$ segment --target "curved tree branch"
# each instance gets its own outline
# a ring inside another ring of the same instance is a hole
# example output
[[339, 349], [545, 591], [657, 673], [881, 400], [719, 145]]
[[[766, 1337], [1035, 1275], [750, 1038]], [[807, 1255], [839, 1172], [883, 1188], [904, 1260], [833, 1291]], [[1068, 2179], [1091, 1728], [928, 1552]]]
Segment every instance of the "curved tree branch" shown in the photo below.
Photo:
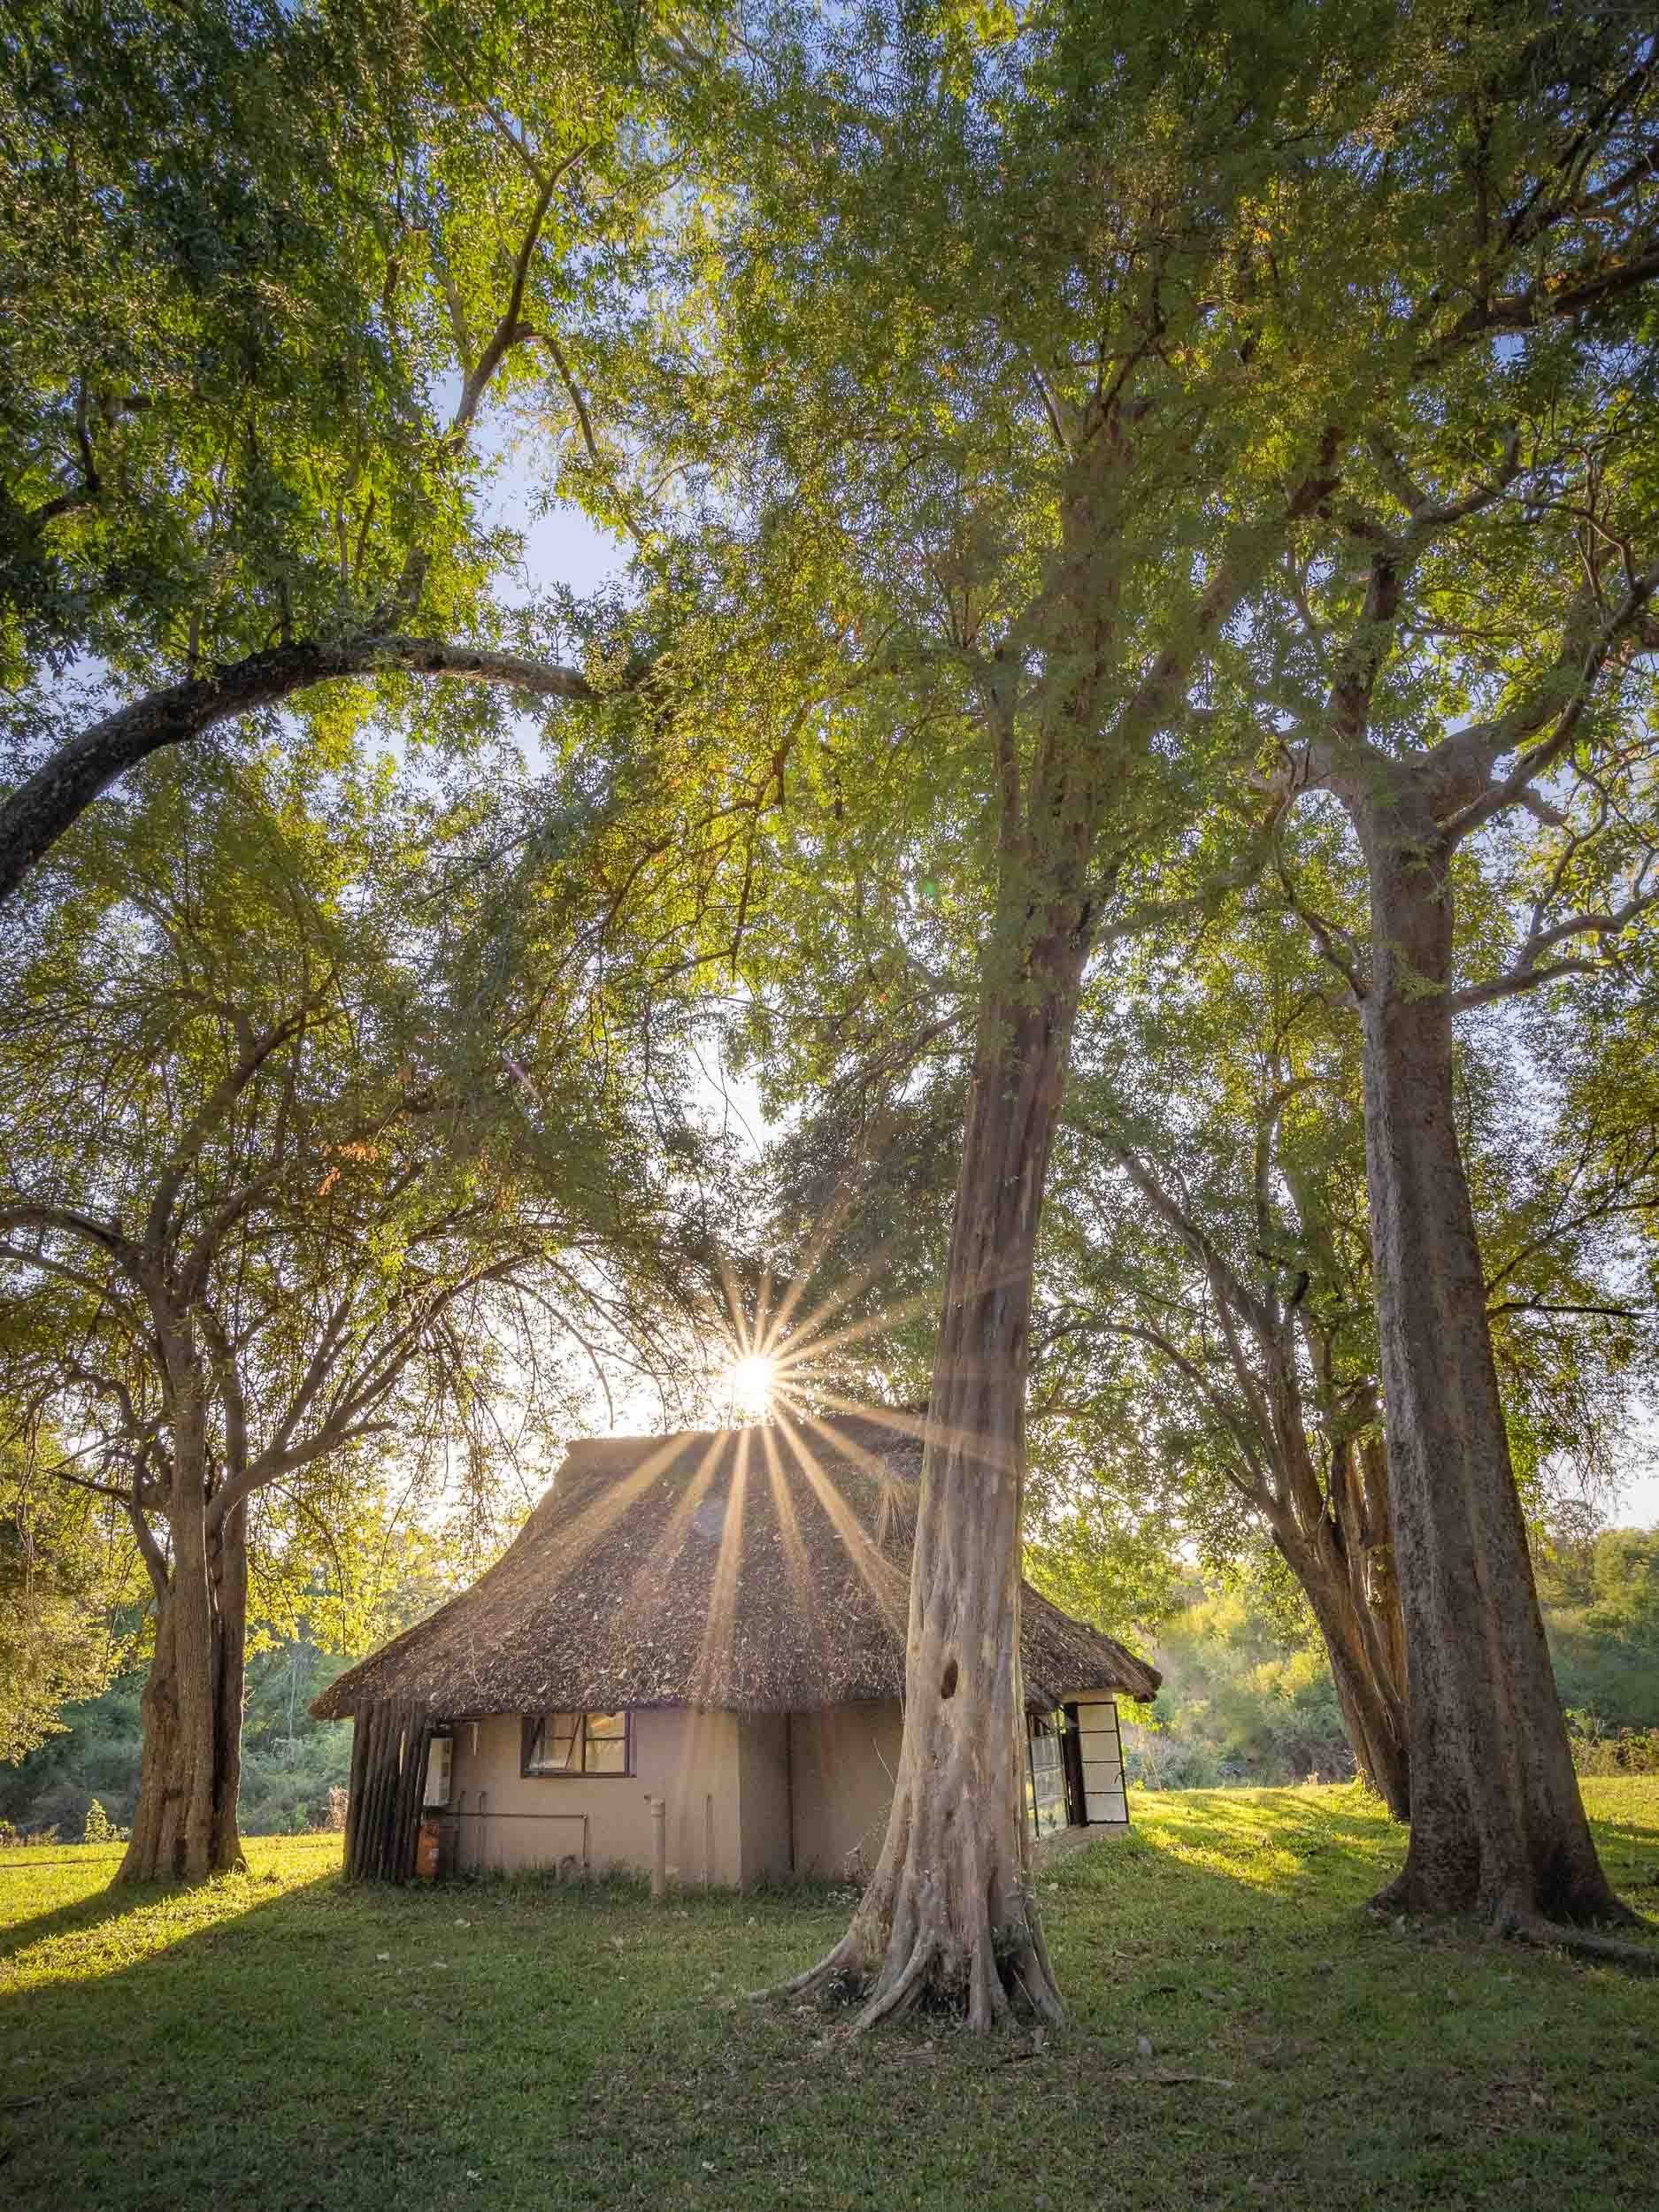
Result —
[[599, 695], [578, 670], [446, 640], [389, 634], [367, 634], [338, 641], [303, 641], [279, 646], [149, 694], [101, 718], [63, 746], [0, 805], [0, 904], [12, 895], [26, 874], [88, 804], [127, 772], [162, 749], [188, 741], [226, 721], [286, 700], [326, 680], [393, 672], [457, 679], [513, 689], [539, 699], [591, 700]]

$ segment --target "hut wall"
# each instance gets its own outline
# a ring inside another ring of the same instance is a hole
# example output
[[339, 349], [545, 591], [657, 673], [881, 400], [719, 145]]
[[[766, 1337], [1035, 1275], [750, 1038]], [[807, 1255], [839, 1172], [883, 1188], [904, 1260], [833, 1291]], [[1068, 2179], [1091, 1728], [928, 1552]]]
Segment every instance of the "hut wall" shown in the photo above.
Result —
[[782, 1714], [746, 1714], [739, 1718], [739, 1795], [741, 1879], [746, 1883], [787, 1879], [792, 1870], [791, 1793], [789, 1717]]
[[788, 1717], [795, 1872], [836, 1878], [870, 1870], [879, 1855], [890, 1806], [902, 1732], [902, 1708], [896, 1699], [791, 1714]]
[[636, 1710], [633, 1716], [634, 1773], [613, 1777], [525, 1777], [521, 1772], [521, 1717], [509, 1713], [456, 1724], [450, 1802], [460, 1809], [457, 1864], [464, 1871], [556, 1866], [572, 1856], [597, 1871], [614, 1866], [649, 1871], [653, 1853], [651, 1801], [659, 1794], [668, 1800], [668, 1860], [675, 1879], [733, 1885], [745, 1878], [741, 1844], [741, 1761], [738, 1716], [674, 1709]]

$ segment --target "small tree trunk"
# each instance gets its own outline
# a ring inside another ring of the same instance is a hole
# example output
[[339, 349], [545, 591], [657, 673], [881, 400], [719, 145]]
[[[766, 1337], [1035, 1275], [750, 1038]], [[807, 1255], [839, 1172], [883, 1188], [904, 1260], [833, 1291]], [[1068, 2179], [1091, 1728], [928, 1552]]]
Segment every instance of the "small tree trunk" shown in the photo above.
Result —
[[246, 1563], [243, 1517], [238, 1508], [211, 1531], [200, 1475], [190, 1484], [176, 1480], [172, 1510], [173, 1560], [165, 1594], [158, 1598], [155, 1652], [142, 1702], [142, 1739], [140, 1793], [128, 1847], [116, 1879], [121, 1882], [169, 1878], [195, 1882], [245, 1865], [236, 1823], [246, 1629]]
[[1394, 1542], [1409, 1658], [1411, 1833], [1405, 1869], [1385, 1901], [1416, 1910], [1481, 1912], [1496, 1925], [1524, 1932], [1540, 1919], [1629, 1920], [1602, 1874], [1581, 1805], [1539, 1609], [1490, 1345], [1481, 1261], [1455, 1125], [1453, 1041], [1446, 995], [1452, 949], [1452, 895], [1432, 820], [1377, 808], [1360, 821], [1372, 878], [1372, 970], [1364, 1005], [1366, 1141]]
[[905, 1726], [888, 1827], [879, 1861], [842, 1943], [791, 1989], [854, 1985], [864, 1994], [859, 2028], [929, 2000], [961, 2011], [981, 2033], [1015, 2009], [1052, 2022], [1064, 2015], [1032, 1896], [1024, 1806], [1025, 1709], [1019, 1663], [1020, 1524], [1025, 1465], [1024, 1417], [1034, 1246], [1049, 1153], [1056, 1124], [1085, 949], [1079, 934], [1055, 934], [1037, 945], [1027, 964], [1028, 989], [983, 1005], [956, 1198], [920, 1487], [910, 1592]]
[[1348, 1570], [1348, 1532], [1336, 1522], [1326, 1520], [1310, 1541], [1293, 1525], [1273, 1525], [1274, 1542], [1307, 1596], [1325, 1647], [1347, 1733], [1359, 1769], [1397, 1819], [1409, 1818], [1409, 1706], [1402, 1652], [1398, 1667], [1389, 1665], [1388, 1647]]
[[1368, 1479], [1352, 1437], [1331, 1436], [1328, 1483], [1321, 1486], [1307, 1429], [1305, 1403], [1297, 1374], [1294, 1338], [1284, 1326], [1264, 1326], [1256, 1325], [1265, 1370], [1263, 1440], [1271, 1451], [1277, 1475], [1278, 1502], [1267, 1515], [1276, 1547], [1296, 1577], [1312, 1609], [1327, 1652], [1348, 1740], [1357, 1764], [1398, 1818], [1409, 1817], [1408, 1702], [1403, 1638], [1386, 1526], [1386, 1460], [1379, 1453]]

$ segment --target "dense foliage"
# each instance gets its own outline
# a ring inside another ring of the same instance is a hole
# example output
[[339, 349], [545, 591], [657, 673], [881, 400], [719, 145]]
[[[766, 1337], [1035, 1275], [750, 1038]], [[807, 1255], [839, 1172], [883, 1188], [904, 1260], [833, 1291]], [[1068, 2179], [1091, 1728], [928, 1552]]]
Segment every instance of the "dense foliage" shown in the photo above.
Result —
[[[1246, 1558], [1231, 1576], [1187, 1577], [1156, 1601], [1142, 1633], [1165, 1679], [1155, 1709], [1122, 1708], [1126, 1763], [1133, 1780], [1154, 1789], [1340, 1779], [1354, 1773], [1354, 1754], [1315, 1624], [1282, 1565]], [[1654, 1609], [1655, 1532], [1621, 1528], [1577, 1544], [1558, 1541], [1544, 1548], [1541, 1578], [1545, 1623], [1581, 1772], [1650, 1771], [1659, 1732], [1659, 1617]]]

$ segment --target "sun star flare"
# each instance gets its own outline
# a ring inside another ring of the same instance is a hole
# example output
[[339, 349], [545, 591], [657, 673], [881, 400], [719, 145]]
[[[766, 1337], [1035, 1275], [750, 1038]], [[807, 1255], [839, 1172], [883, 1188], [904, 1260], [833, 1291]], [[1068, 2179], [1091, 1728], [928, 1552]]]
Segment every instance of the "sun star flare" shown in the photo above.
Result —
[[733, 1419], [741, 1422], [763, 1419], [769, 1414], [778, 1378], [778, 1362], [771, 1356], [757, 1352], [744, 1354], [735, 1360], [728, 1371], [726, 1394]]

